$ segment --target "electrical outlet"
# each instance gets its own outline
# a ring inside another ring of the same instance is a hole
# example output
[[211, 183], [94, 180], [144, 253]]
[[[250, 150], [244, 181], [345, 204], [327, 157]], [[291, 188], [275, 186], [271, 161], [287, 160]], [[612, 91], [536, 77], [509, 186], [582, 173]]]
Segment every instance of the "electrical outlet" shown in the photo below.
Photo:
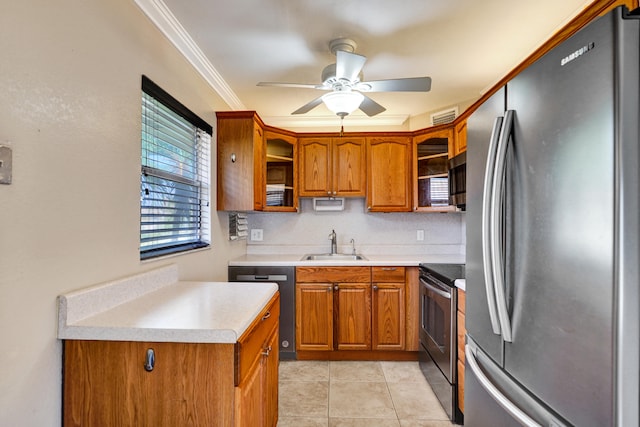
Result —
[[263, 229], [251, 229], [251, 233], [250, 238], [251, 236], [251, 241], [263, 241]]
[[417, 241], [424, 241], [424, 230], [417, 230], [416, 237]]
[[12, 151], [10, 147], [4, 146], [0, 146], [0, 184], [11, 184], [12, 178]]

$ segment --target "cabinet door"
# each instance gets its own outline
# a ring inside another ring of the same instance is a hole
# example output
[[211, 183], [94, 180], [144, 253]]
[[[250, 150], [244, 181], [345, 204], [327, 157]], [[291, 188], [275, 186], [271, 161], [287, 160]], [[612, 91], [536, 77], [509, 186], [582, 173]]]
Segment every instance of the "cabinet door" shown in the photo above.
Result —
[[217, 127], [217, 210], [222, 211], [247, 210], [261, 210], [263, 202], [262, 194], [263, 182], [262, 153], [263, 141], [262, 126], [254, 112], [218, 112]]
[[384, 138], [378, 137], [367, 138], [367, 209], [372, 212], [384, 212], [411, 211], [411, 189], [412, 171], [411, 165], [412, 153], [410, 138], [397, 136]]
[[270, 337], [267, 341], [264, 362], [265, 367], [263, 388], [264, 390], [265, 407], [264, 414], [265, 419], [263, 425], [267, 427], [276, 427], [278, 418], [278, 389], [279, 345], [278, 324], [271, 332]]
[[336, 334], [337, 350], [371, 350], [371, 287], [370, 283], [339, 283], [333, 286], [338, 288], [336, 307]]
[[325, 137], [319, 138], [301, 138], [299, 141], [299, 157], [300, 171], [299, 180], [300, 186], [299, 191], [299, 195], [305, 197], [325, 197], [331, 194], [331, 138]]
[[300, 351], [303, 350], [333, 350], [333, 289], [331, 283], [296, 283], [296, 349]]
[[353, 138], [345, 137], [343, 138], [334, 138], [332, 146], [332, 157], [333, 161], [332, 174], [332, 195], [336, 196], [365, 196], [366, 188], [366, 176], [365, 172], [366, 166], [365, 138]]
[[261, 359], [258, 359], [243, 382], [236, 389], [236, 410], [235, 427], [256, 426], [264, 426], [264, 416], [263, 389], [263, 371]]
[[264, 161], [265, 169], [263, 177], [265, 185], [262, 189], [263, 193], [264, 205], [263, 211], [282, 211], [289, 212], [296, 211], [298, 206], [297, 179], [297, 139], [292, 136], [278, 133], [271, 131], [265, 131], [264, 138], [265, 142], [264, 149]]
[[455, 127], [454, 132], [454, 156], [466, 151], [467, 147], [467, 125], [466, 120], [459, 122]]
[[[63, 380], [63, 425], [68, 426], [155, 426], [164, 425], [197, 426], [232, 426], [234, 391], [234, 344], [155, 343], [96, 341], [65, 341]], [[144, 364], [148, 348], [154, 350], [155, 364], [153, 370], [145, 371]]]
[[373, 350], [405, 350], [405, 282], [400, 283], [373, 283]]

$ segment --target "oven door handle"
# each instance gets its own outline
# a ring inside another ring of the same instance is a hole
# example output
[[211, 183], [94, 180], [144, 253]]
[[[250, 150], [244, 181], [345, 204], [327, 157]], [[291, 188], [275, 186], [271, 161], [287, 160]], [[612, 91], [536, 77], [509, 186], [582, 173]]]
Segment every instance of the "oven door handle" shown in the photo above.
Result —
[[420, 280], [424, 285], [426, 288], [444, 298], [451, 299], [451, 293], [447, 292], [435, 287], [423, 279], [421, 278]]

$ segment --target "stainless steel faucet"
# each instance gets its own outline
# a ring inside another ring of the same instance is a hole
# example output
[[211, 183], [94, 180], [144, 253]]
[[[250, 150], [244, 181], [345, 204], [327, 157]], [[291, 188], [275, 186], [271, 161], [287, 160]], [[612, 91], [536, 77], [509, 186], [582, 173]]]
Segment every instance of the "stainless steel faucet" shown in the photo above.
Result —
[[335, 255], [333, 254], [337, 254], [337, 237], [334, 229], [329, 236], [330, 241], [331, 239], [331, 250], [330, 254]]
[[356, 255], [355, 242], [356, 241], [352, 238], [350, 241], [350, 242], [352, 245], [352, 255]]

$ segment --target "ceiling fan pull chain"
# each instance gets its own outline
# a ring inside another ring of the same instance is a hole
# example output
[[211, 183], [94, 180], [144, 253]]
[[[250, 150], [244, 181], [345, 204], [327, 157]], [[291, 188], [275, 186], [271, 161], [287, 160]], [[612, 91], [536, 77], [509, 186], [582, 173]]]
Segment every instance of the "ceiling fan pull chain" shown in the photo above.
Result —
[[343, 137], [344, 132], [344, 128], [343, 124], [344, 116], [341, 117], [341, 122], [340, 137]]

